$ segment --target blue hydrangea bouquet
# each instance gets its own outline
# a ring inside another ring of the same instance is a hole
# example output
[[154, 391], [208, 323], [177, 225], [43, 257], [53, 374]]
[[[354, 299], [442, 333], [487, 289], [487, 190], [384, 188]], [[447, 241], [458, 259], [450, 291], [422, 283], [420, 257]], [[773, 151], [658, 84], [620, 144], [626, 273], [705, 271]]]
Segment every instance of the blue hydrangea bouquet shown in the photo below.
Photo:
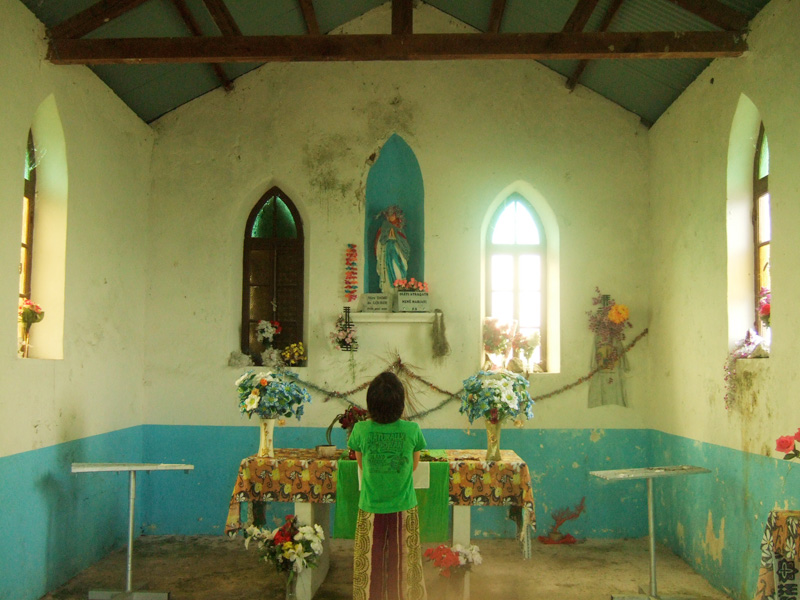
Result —
[[488, 423], [497, 424], [508, 418], [518, 421], [533, 418], [533, 401], [528, 391], [529, 383], [525, 377], [507, 370], [489, 371], [483, 370], [463, 381], [464, 389], [461, 395], [461, 405], [460, 412], [466, 415], [471, 423], [480, 418], [485, 418]]
[[236, 381], [240, 411], [249, 417], [256, 416], [265, 419], [273, 419], [287, 417], [301, 418], [304, 411], [304, 405], [311, 402], [311, 398], [307, 390], [298, 383], [296, 374], [288, 371], [274, 372], [256, 372], [249, 370]]

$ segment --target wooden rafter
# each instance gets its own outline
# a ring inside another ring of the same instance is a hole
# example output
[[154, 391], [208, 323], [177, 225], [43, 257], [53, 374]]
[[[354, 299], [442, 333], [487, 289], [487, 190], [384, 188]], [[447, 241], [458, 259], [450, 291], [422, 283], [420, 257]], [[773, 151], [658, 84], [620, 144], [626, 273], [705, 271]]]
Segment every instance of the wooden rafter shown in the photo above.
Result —
[[413, 32], [413, 4], [412, 0], [392, 0], [392, 35], [411, 35]]
[[102, 0], [53, 27], [49, 32], [50, 38], [80, 38], [121, 15], [146, 2], [148, 0]]
[[[613, 0], [612, 3], [607, 10], [600, 25], [599, 30], [601, 32], [607, 31], [618, 12], [624, 1], [625, 0]], [[585, 59], [580, 61], [572, 75], [568, 79], [566, 85], [568, 89], [573, 90], [577, 84], [581, 76], [588, 65], [589, 61]]]
[[[192, 35], [199, 37], [203, 35], [201, 28], [188, 7], [185, 0], [172, 0], [174, 5], [184, 21]], [[233, 88], [233, 84], [228, 78], [220, 64], [214, 63], [210, 65], [219, 80], [225, 89], [229, 91]]]
[[488, 33], [497, 33], [499, 32], [505, 10], [506, 0], [493, 0], [492, 2], [487, 30]]
[[316, 13], [313, 4], [313, 0], [299, 0], [299, 4], [305, 21], [308, 33], [314, 35], [318, 35], [321, 33], [316, 16]]
[[510, 59], [559, 60], [646, 58], [712, 58], [740, 56], [748, 48], [744, 36], [736, 32], [716, 31], [712, 32], [649, 32], [645, 33], [615, 32], [489, 34], [417, 34], [405, 36], [391, 35], [284, 36], [86, 39], [51, 39], [48, 58], [55, 64], [123, 64], [324, 61]]
[[747, 28], [749, 20], [747, 16], [728, 6], [717, 0], [669, 0], [674, 4], [724, 30], [735, 31], [743, 30]]
[[242, 36], [241, 31], [229, 11], [223, 0], [203, 0], [205, 5], [223, 36]]
[[562, 29], [565, 32], [578, 32], [583, 31], [599, 0], [578, 0], [578, 1], [570, 16]]

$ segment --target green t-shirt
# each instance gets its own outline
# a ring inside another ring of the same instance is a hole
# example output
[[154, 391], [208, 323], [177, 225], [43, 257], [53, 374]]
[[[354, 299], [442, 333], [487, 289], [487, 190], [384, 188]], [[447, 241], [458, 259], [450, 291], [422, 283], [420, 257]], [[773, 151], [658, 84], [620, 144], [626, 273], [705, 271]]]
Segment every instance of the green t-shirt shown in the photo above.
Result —
[[426, 443], [418, 424], [400, 419], [392, 423], [382, 424], [369, 420], [356, 423], [350, 436], [348, 444], [349, 448], [362, 453], [362, 465], [363, 469], [359, 507], [362, 511], [379, 514], [384, 514], [409, 510], [418, 504], [413, 484], [413, 453], [425, 449]]

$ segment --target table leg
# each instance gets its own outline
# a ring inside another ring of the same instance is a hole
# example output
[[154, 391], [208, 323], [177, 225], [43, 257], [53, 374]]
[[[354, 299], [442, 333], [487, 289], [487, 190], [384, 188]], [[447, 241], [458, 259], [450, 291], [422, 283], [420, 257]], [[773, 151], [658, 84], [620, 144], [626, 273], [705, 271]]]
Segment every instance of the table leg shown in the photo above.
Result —
[[169, 600], [169, 592], [158, 592], [136, 591], [132, 591], [132, 565], [135, 513], [136, 479], [136, 471], [132, 469], [129, 473], [129, 512], [128, 535], [126, 566], [126, 582], [125, 591], [97, 590], [88, 592], [88, 600], [122, 600], [126, 599], [135, 600]]
[[300, 525], [318, 524], [323, 530], [325, 537], [323, 544], [323, 552], [320, 557], [317, 567], [300, 572], [297, 582], [297, 600], [311, 600], [326, 578], [330, 565], [330, 513], [331, 505], [318, 503], [295, 502], [295, 514]]

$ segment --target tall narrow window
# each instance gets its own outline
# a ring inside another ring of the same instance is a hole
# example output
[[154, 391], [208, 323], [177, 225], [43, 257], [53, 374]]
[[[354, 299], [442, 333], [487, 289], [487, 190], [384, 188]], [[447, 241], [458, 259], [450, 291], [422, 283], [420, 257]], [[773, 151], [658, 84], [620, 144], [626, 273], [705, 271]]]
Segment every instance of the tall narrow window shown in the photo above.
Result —
[[769, 337], [771, 310], [770, 249], [771, 239], [771, 221], [770, 198], [768, 185], [769, 165], [769, 150], [767, 137], [762, 123], [760, 127], [756, 149], [754, 163], [753, 222], [755, 256], [754, 285], [756, 302], [755, 311], [755, 323], [757, 331], [763, 336]]
[[494, 215], [487, 230], [486, 249], [486, 315], [501, 323], [511, 325], [526, 338], [539, 333], [541, 341], [530, 360], [544, 369], [544, 361], [546, 344], [545, 318], [546, 244], [544, 228], [533, 207], [520, 194], [511, 194], [500, 206]]
[[304, 239], [302, 222], [298, 211], [290, 199], [278, 187], [273, 187], [260, 199], [251, 212], [246, 225], [243, 262], [243, 295], [241, 343], [243, 352], [252, 356], [258, 362], [266, 346], [258, 339], [256, 328], [259, 321], [279, 321], [281, 331], [274, 336], [271, 346], [279, 350], [303, 340], [304, 290]]
[[36, 159], [34, 142], [32, 132], [29, 130], [27, 145], [24, 180], [21, 249], [19, 271], [19, 299], [31, 299], [31, 284], [33, 249], [34, 218], [36, 189]]

